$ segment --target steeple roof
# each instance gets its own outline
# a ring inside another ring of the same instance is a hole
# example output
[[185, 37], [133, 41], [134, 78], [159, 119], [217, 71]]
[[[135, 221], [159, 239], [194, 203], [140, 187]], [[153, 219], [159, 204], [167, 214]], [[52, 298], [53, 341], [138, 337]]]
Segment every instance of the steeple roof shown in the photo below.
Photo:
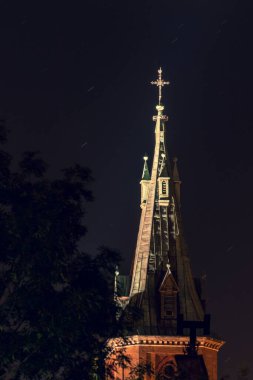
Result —
[[[161, 311], [158, 300], [160, 296], [159, 289], [167, 277], [170, 281], [174, 280], [174, 288], [178, 288], [178, 308], [173, 308], [187, 320], [203, 320], [204, 314], [201, 301], [195, 287], [188, 255], [184, 241], [181, 216], [179, 210], [177, 191], [176, 185], [180, 186], [179, 174], [175, 160], [172, 174], [171, 174], [166, 145], [166, 122], [168, 118], [163, 114], [164, 108], [161, 104], [161, 91], [163, 86], [169, 83], [162, 80], [162, 70], [158, 69], [159, 79], [153, 83], [159, 87], [159, 103], [156, 107], [157, 113], [153, 118], [155, 122], [155, 143], [151, 177], [148, 168], [147, 159], [145, 155], [142, 180], [149, 180], [147, 197], [142, 209], [138, 235], [131, 276], [131, 284], [129, 296], [129, 302], [139, 306], [143, 311], [143, 319], [139, 322], [134, 323], [139, 333], [152, 334], [168, 333], [176, 335], [176, 316], [166, 324], [162, 322]], [[156, 180], [160, 177], [169, 180], [164, 186]], [[169, 186], [168, 197], [164, 202], [164, 194], [166, 190]], [[171, 270], [168, 278], [168, 266]], [[169, 178], [174, 178], [170, 182]]]

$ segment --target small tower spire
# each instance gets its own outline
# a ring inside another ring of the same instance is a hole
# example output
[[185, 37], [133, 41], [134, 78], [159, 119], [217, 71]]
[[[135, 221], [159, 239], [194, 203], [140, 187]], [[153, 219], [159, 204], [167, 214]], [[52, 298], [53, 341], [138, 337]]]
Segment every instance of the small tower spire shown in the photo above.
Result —
[[162, 88], [164, 85], [168, 85], [171, 83], [168, 81], [164, 81], [162, 78], [162, 71], [161, 66], [158, 70], [158, 79], [156, 81], [152, 81], [151, 84], [156, 85], [159, 89], [159, 101], [158, 105], [160, 106], [161, 105], [162, 93]]
[[148, 157], [146, 154], [143, 158], [144, 160], [144, 164], [142, 176], [142, 180], [150, 180], [150, 175], [148, 165], [147, 163]]
[[148, 158], [148, 157], [146, 154], [143, 158], [144, 160], [144, 164], [142, 176], [140, 183], [141, 185], [141, 203], [140, 207], [143, 208], [146, 204], [148, 195], [150, 179], [151, 179], [149, 170], [147, 162]]

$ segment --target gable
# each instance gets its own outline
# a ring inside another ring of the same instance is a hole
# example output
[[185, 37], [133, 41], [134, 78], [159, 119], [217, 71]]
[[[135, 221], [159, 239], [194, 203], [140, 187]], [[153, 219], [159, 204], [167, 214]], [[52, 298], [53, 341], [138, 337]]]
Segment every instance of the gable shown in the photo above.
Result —
[[178, 286], [169, 268], [166, 273], [160, 286], [159, 291], [162, 293], [171, 293], [178, 292], [179, 290]]

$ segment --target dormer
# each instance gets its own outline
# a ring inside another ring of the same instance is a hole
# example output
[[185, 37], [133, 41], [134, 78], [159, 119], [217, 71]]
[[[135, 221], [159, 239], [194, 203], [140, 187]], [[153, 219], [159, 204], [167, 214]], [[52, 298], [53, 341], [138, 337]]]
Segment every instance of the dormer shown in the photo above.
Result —
[[170, 272], [170, 267], [168, 264], [168, 268], [163, 280], [159, 289], [161, 300], [161, 319], [164, 320], [175, 320], [177, 317], [177, 294], [179, 290], [178, 286], [175, 280], [171, 271]]

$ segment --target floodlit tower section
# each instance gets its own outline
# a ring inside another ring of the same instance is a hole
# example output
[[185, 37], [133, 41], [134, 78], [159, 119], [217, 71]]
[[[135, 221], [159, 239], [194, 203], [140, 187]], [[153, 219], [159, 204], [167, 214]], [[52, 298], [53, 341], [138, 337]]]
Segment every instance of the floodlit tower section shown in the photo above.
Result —
[[130, 294], [130, 298], [144, 292], [146, 287], [147, 275], [149, 266], [155, 268], [155, 263], [152, 256], [150, 262], [150, 242], [152, 238], [153, 218], [157, 194], [157, 179], [159, 170], [161, 170], [162, 158], [161, 154], [165, 152], [164, 143], [164, 136], [161, 140], [161, 121], [165, 120], [167, 117], [163, 115], [163, 111], [164, 107], [160, 105], [156, 107], [157, 111], [155, 133], [155, 149], [151, 177], [149, 185], [148, 197], [146, 201], [145, 205], [142, 209], [140, 224], [134, 261]]
[[[162, 317], [169, 314], [158, 312], [158, 306], [162, 301], [157, 291], [166, 276], [170, 276], [179, 289], [177, 303], [177, 312], [172, 317], [177, 320], [181, 314], [184, 320], [204, 321], [204, 312], [201, 298], [196, 289], [190, 266], [188, 254], [184, 240], [178, 202], [179, 198], [179, 176], [177, 167], [175, 162], [172, 175], [171, 173], [166, 143], [167, 139], [166, 123], [168, 118], [164, 113], [164, 107], [161, 102], [162, 98], [162, 89], [165, 84], [170, 84], [162, 79], [162, 70], [158, 69], [158, 80], [151, 83], [159, 87], [159, 101], [156, 107], [157, 113], [153, 118], [155, 122], [155, 145], [151, 177], [148, 184], [148, 189], [145, 193], [145, 201], [143, 198], [141, 216], [132, 272], [129, 302], [141, 308], [143, 312], [143, 320], [135, 323], [137, 331], [146, 331], [159, 333], [164, 330], [165, 324]], [[175, 328], [171, 333], [176, 335], [176, 324], [166, 323]], [[148, 172], [145, 160], [144, 167], [144, 173]], [[171, 269], [168, 275], [168, 265]]]
[[[167, 137], [167, 120], [162, 103], [162, 89], [167, 83], [162, 78], [162, 70], [158, 69], [158, 80], [151, 83], [157, 86], [159, 91], [158, 103], [156, 107], [157, 114], [152, 118], [155, 123], [155, 141], [152, 168], [150, 176], [147, 163], [147, 156], [144, 157], [144, 167], [141, 182], [141, 214], [136, 247], [130, 277], [121, 282], [121, 289], [126, 289], [118, 299], [122, 307], [122, 315], [126, 315], [126, 326], [128, 333], [129, 344], [125, 346], [126, 353], [132, 358], [132, 365], [151, 364], [156, 375], [146, 376], [145, 379], [168, 379], [170, 371], [183, 371], [191, 366], [193, 377], [188, 376], [188, 380], [217, 380], [217, 354], [224, 342], [214, 339], [210, 337], [210, 316], [206, 315], [199, 284], [193, 277], [187, 247], [184, 239], [180, 200], [180, 191], [181, 183], [176, 159], [174, 159], [172, 171], [166, 145]], [[121, 367], [115, 377], [120, 380], [126, 378], [129, 373]], [[116, 350], [125, 345], [119, 341], [113, 341]], [[138, 318], [130, 312], [137, 307], [140, 311]]]

